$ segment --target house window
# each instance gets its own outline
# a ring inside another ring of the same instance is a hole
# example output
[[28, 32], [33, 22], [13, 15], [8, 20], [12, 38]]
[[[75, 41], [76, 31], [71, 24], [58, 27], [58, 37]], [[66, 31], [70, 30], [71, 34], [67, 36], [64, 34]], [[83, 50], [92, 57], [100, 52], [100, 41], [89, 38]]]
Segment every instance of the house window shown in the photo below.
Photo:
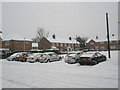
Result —
[[116, 46], [118, 47], [119, 50], [120, 48], [120, 46]]
[[65, 45], [64, 43], [65, 47], [67, 46], [66, 42]]
[[104, 50], [106, 48], [102, 46], [101, 45], [101, 50]]
[[116, 46], [110, 46], [111, 49], [116, 49]]
[[92, 43], [91, 41], [90, 45], [94, 45], [93, 41]]
[[24, 43], [29, 44], [29, 42], [27, 41]]
[[57, 48], [59, 45], [59, 43], [56, 43]]
[[98, 51], [98, 46], [96, 46], [95, 47]]
[[10, 45], [10, 43], [11, 42], [7, 41], [5, 43], [6, 46]]
[[110, 45], [112, 42], [113, 41], [110, 41]]
[[16, 41], [16, 43], [19, 43], [21, 41]]
[[52, 46], [55, 46], [55, 43], [52, 43]]
[[100, 42], [100, 44], [104, 44], [104, 42]]
[[60, 43], [61, 48], [63, 45], [63, 43]]

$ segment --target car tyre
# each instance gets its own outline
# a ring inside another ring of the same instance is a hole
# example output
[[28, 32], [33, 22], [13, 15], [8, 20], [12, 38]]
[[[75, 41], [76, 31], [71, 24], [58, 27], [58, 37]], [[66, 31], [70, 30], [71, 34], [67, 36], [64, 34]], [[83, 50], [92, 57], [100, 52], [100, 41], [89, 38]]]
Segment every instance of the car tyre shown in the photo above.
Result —
[[92, 65], [95, 65], [99, 63], [95, 60], [93, 60], [92, 63]]
[[62, 58], [60, 56], [58, 60], [60, 61]]
[[15, 58], [13, 58], [12, 61], [15, 61]]
[[51, 62], [49, 58], [47, 61], [50, 62]]
[[84, 65], [84, 63], [79, 62], [80, 65]]
[[50, 60], [49, 59], [44, 62], [46, 63]]
[[35, 62], [38, 62], [39, 60], [37, 58]]

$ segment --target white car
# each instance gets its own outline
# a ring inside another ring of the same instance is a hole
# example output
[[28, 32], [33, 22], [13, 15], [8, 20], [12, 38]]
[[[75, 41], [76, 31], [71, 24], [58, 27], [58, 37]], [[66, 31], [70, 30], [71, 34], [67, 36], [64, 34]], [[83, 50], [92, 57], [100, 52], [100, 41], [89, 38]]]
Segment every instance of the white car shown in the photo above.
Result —
[[35, 62], [39, 61], [40, 56], [41, 58], [42, 53], [33, 53], [29, 55], [26, 61], [29, 62]]
[[7, 58], [5, 58], [9, 61], [15, 61], [16, 59], [17, 58], [18, 58], [24, 54], [26, 52], [17, 52], [19, 53], [15, 53], [13, 54]]
[[57, 61], [61, 60], [61, 57], [56, 54], [57, 53], [51, 52], [45, 52], [47, 53], [43, 53], [39, 59], [39, 62], [44, 63], [55, 61]]
[[83, 51], [72, 51], [74, 52], [69, 52], [65, 57], [64, 59], [65, 63], [72, 64], [77, 63], [77, 60], [79, 60], [79, 58], [83, 53]]

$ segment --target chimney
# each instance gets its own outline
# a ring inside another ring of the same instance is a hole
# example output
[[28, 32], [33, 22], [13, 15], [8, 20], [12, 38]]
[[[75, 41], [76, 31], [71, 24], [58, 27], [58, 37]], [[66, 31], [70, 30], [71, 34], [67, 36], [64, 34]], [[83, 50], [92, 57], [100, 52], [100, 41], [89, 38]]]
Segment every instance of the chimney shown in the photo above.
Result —
[[55, 34], [52, 35], [53, 39], [55, 39]]
[[114, 34], [111, 35], [114, 36]]
[[69, 40], [71, 40], [71, 37], [69, 37]]
[[98, 39], [98, 36], [96, 36], [96, 39]]

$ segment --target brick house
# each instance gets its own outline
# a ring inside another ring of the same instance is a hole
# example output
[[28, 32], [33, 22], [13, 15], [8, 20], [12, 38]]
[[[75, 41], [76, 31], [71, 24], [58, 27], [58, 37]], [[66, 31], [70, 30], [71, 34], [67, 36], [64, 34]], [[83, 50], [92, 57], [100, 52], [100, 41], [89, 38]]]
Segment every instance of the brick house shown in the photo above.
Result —
[[63, 52], [72, 51], [76, 51], [80, 49], [80, 47], [79, 43], [74, 40], [73, 42], [73, 40], [69, 40], [68, 38], [68, 40], [59, 38], [55, 38], [55, 39], [50, 37], [48, 38], [43, 37], [40, 41], [39, 43], [38, 41], [38, 49], [42, 50], [40, 49], [44, 50], [49, 49], [57, 49], [62, 53]]
[[2, 43], [2, 48], [9, 48], [12, 52], [19, 51], [27, 51], [32, 49], [32, 40], [26, 39], [25, 40], [23, 39], [20, 40], [20, 39], [15, 40], [17, 39], [6, 39], [8, 40], [3, 40]]
[[[108, 46], [107, 40], [102, 40], [98, 39], [92, 40], [94, 39], [89, 39], [86, 44], [86, 48], [97, 50], [107, 50]], [[120, 40], [114, 39], [110, 39], [110, 49], [113, 50], [120, 50]]]

